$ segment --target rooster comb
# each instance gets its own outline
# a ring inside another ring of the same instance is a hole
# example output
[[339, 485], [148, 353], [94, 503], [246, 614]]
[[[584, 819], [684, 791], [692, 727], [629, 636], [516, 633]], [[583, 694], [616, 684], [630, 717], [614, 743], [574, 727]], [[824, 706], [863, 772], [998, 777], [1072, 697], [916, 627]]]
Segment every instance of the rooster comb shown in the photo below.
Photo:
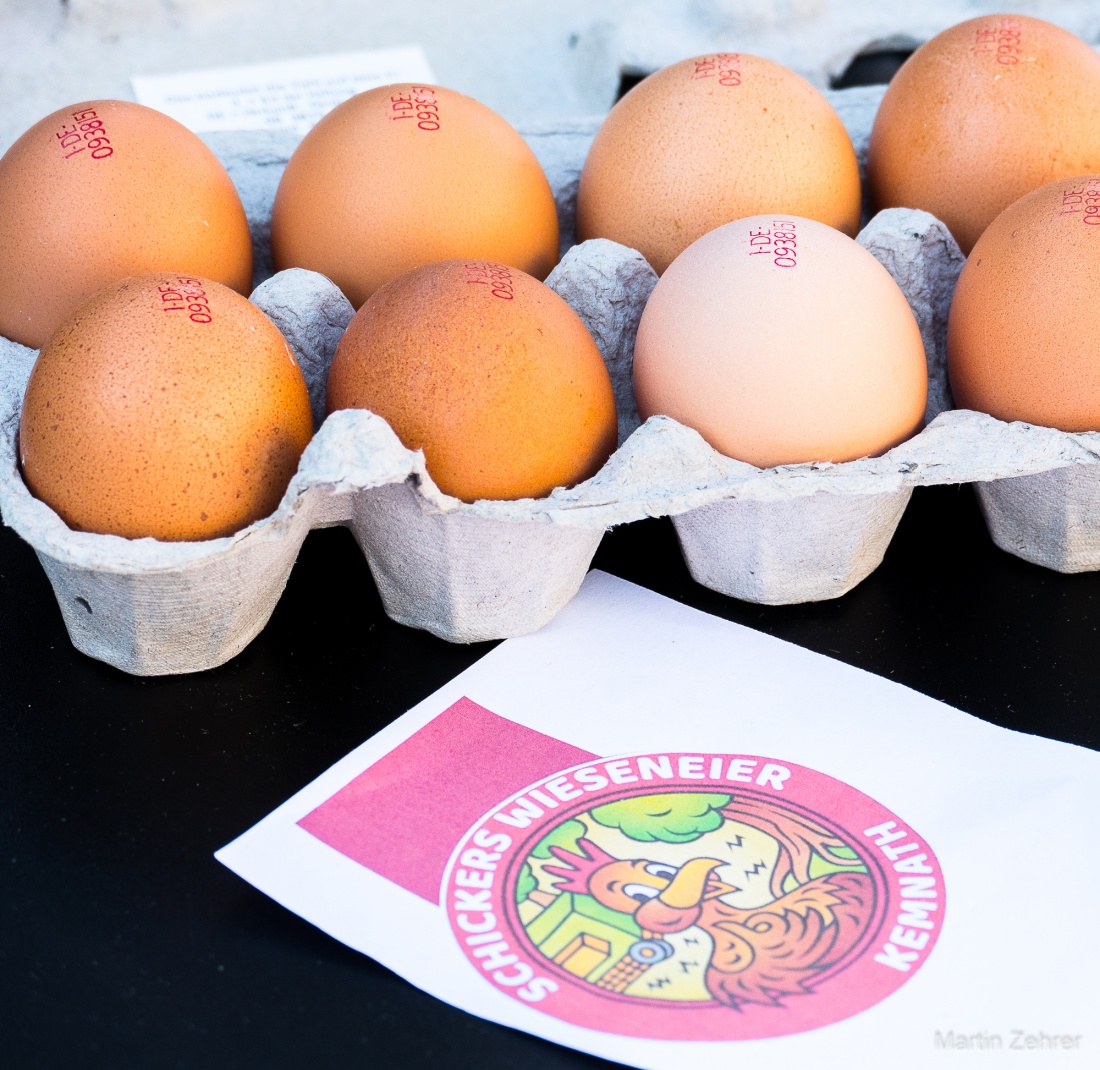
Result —
[[549, 846], [550, 852], [562, 863], [562, 867], [545, 864], [542, 869], [556, 878], [555, 887], [560, 892], [572, 892], [589, 895], [589, 884], [592, 874], [602, 866], [618, 860], [588, 839], [582, 838], [576, 842], [583, 854], [578, 854], [556, 846]]

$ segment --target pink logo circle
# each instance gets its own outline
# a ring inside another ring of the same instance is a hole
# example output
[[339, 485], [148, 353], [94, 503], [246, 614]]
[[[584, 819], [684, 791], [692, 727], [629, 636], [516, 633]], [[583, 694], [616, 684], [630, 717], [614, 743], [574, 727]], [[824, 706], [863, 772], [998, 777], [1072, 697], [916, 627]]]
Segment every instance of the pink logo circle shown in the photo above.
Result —
[[545, 778], [502, 802], [473, 827], [456, 847], [443, 880], [444, 902], [456, 937], [476, 972], [503, 992], [562, 1020], [601, 1031], [659, 1039], [733, 1040], [779, 1036], [813, 1029], [854, 1015], [885, 998], [911, 977], [931, 952], [943, 922], [945, 886], [932, 849], [898, 817], [861, 792], [815, 770], [762, 757], [724, 754], [655, 753], [591, 761]]

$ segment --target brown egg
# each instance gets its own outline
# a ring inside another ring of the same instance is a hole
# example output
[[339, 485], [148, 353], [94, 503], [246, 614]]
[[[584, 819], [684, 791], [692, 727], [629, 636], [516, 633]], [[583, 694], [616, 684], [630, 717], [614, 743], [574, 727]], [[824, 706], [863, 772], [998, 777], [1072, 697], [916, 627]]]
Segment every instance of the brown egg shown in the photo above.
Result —
[[328, 410], [363, 407], [385, 417], [407, 448], [424, 450], [428, 470], [441, 490], [464, 500], [542, 497], [558, 486], [570, 486], [594, 475], [616, 445], [616, 413], [610, 379], [597, 347], [581, 320], [557, 294], [530, 276], [509, 267], [480, 260], [452, 260], [415, 269], [378, 290], [353, 318], [336, 351], [328, 383]]
[[0, 160], [0, 335], [38, 349], [75, 307], [104, 286], [127, 276], [167, 270], [199, 275], [248, 294], [252, 278], [252, 249], [246, 217], [239, 197], [223, 166], [195, 134], [161, 112], [125, 101], [98, 100], [74, 105], [49, 115], [23, 134]]
[[72, 529], [137, 538], [147, 536], [170, 541], [207, 539], [228, 535], [271, 513], [280, 501], [312, 432], [309, 398], [302, 374], [279, 330], [249, 301], [218, 283], [173, 273], [129, 278], [105, 288], [76, 310], [41, 350], [27, 387], [19, 430], [22, 471], [30, 492], [53, 508]]
[[963, 268], [951, 307], [948, 329], [949, 376], [955, 401], [958, 407], [983, 411], [1006, 421], [1019, 420], [1072, 432], [1100, 430], [1100, 310], [1096, 298], [1100, 282], [1100, 175], [1062, 179], [1027, 194], [1002, 212], [982, 234]]
[[451, 89], [402, 83], [363, 92], [335, 108], [309, 132], [289, 162], [275, 198], [271, 229], [273, 259], [277, 268], [304, 267], [332, 278], [357, 309], [378, 287], [417, 266], [450, 258], [488, 258], [544, 279], [558, 260], [558, 225], [553, 195], [537, 159], [519, 134], [491, 109]]
[[922, 425], [927, 393], [927, 370], [919, 328], [905, 298], [886, 270], [858, 243], [834, 229], [809, 219], [763, 215], [730, 223], [700, 238], [673, 262], [658, 283], [642, 315], [635, 349], [634, 380], [638, 407], [643, 418], [663, 413], [696, 430], [718, 451], [762, 468], [811, 461], [846, 461], [883, 452], [914, 434]]
[[1096, 120], [1096, 102], [1100, 95], [1100, 58], [1089, 45], [1066, 31], [1041, 20], [1020, 15], [989, 15], [963, 22], [927, 41], [900, 69], [887, 90], [873, 125], [867, 167], [868, 188], [877, 207], [916, 207], [934, 214], [949, 227], [964, 253], [968, 253], [986, 226], [1007, 206], [1026, 193], [1058, 178], [1100, 171], [1100, 124]]
[[646, 78], [615, 105], [597, 134], [584, 167], [578, 195], [578, 238], [609, 238], [640, 251], [659, 274], [695, 239], [726, 222], [762, 213], [779, 212], [813, 218], [854, 236], [860, 219], [860, 184], [856, 157], [846, 129], [824, 97], [805, 80], [777, 63], [750, 55], [723, 53], [681, 61]]

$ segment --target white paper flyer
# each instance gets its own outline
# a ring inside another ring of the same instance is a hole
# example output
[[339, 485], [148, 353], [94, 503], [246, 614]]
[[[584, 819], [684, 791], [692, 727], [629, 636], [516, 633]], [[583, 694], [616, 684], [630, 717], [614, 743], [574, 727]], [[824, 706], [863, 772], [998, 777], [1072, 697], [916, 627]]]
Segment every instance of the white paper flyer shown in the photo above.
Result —
[[560, 617], [532, 637], [509, 640], [327, 771], [216, 856], [224, 864], [293, 911], [447, 1002], [488, 1019], [637, 1067], [727, 1069], [751, 1057], [777, 1068], [927, 1068], [981, 1052], [983, 1065], [1100, 1066], [1099, 893], [1100, 754], [1070, 745], [1002, 730], [884, 679], [684, 606], [595, 571]]
[[251, 130], [290, 130], [303, 134], [332, 109], [355, 94], [377, 87], [399, 82], [435, 81], [422, 48], [414, 46], [287, 59], [266, 63], [154, 76], [136, 76], [131, 79], [137, 102], [162, 111], [195, 132]]

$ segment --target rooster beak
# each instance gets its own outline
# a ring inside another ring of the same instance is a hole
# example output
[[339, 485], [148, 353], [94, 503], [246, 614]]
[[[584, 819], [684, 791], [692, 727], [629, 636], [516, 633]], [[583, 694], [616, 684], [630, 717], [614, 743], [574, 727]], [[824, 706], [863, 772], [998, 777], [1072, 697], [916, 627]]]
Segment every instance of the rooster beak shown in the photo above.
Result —
[[706, 884], [704, 898], [708, 899], [715, 898], [730, 893], [737, 892], [741, 890], [738, 886], [731, 885], [716, 878], [710, 878]]
[[711, 871], [724, 864], [719, 860], [708, 858], [697, 858], [689, 861], [682, 866], [667, 887], [656, 897], [664, 904], [675, 909], [685, 909], [693, 907], [701, 902], [707, 890], [707, 884]]

